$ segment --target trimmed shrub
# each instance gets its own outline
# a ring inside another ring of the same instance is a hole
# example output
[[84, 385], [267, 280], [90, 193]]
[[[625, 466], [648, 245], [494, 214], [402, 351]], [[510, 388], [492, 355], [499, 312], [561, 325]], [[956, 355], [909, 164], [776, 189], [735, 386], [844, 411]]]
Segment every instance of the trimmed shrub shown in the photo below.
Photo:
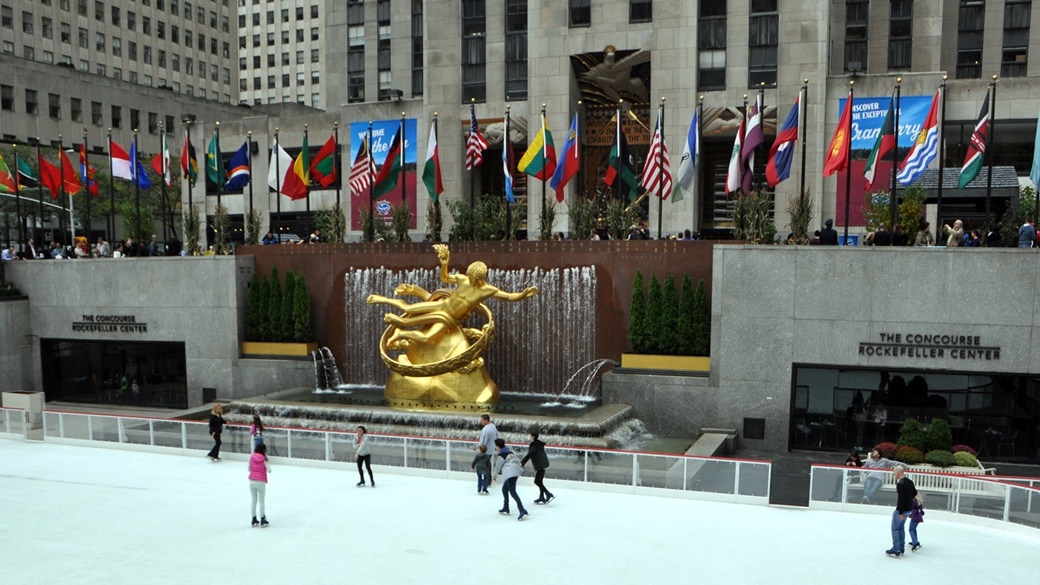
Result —
[[652, 275], [649, 282], [645, 319], [646, 353], [661, 354], [665, 330], [663, 305], [664, 301], [662, 288], [659, 280], [656, 275]]
[[893, 459], [897, 451], [898, 447], [895, 443], [888, 442], [884, 442], [875, 446], [874, 449], [878, 450], [881, 456], [888, 459]]
[[300, 343], [308, 342], [312, 341], [309, 294], [308, 294], [306, 281], [302, 275], [294, 275], [296, 282], [293, 288], [294, 296], [293, 325], [293, 341]]
[[251, 278], [247, 295], [246, 326], [246, 341], [259, 341], [261, 316], [259, 312], [260, 294], [260, 277], [258, 273], [254, 272]]
[[955, 454], [959, 452], [966, 452], [972, 455], [977, 457], [977, 451], [971, 447], [963, 444], [955, 445], [950, 450]]
[[953, 458], [957, 466], [977, 468], [980, 465], [976, 456], [966, 451], [955, 451], [953, 454]]
[[700, 279], [697, 286], [694, 299], [694, 309], [693, 326], [694, 330], [693, 341], [693, 355], [698, 356], [709, 356], [710, 352], [711, 334], [711, 308], [708, 299], [704, 280]]
[[694, 329], [695, 296], [691, 276], [684, 274], [679, 301], [678, 324], [676, 330], [678, 337], [676, 349], [678, 354], [686, 356], [693, 355], [694, 343], [695, 338]]
[[259, 301], [257, 311], [260, 316], [259, 327], [259, 337], [258, 341], [266, 342], [271, 341], [271, 332], [269, 315], [270, 285], [269, 278], [261, 276], [259, 286]]
[[281, 279], [278, 269], [275, 267], [271, 269], [270, 280], [270, 288], [268, 305], [269, 333], [270, 337], [267, 341], [276, 342], [292, 341], [285, 338], [286, 323], [282, 320], [282, 314], [280, 310], [283, 302], [283, 295]]
[[286, 271], [285, 284], [282, 294], [281, 307], [272, 307], [272, 313], [280, 311], [281, 315], [280, 322], [280, 329], [276, 332], [279, 341], [286, 342], [292, 342], [294, 334], [293, 309], [295, 301], [295, 288], [299, 279], [292, 271]]
[[922, 452], [925, 452], [925, 433], [919, 421], [915, 419], [907, 419], [902, 425], [897, 443], [900, 446], [910, 446]]
[[644, 281], [641, 272], [637, 270], [634, 277], [630, 310], [630, 317], [628, 333], [628, 337], [631, 348], [634, 353], [646, 353], [646, 339], [645, 330], [646, 308], [646, 299], [644, 287]]
[[906, 445], [898, 448], [894, 456], [894, 460], [910, 465], [920, 464], [926, 460], [925, 454], [920, 450], [911, 446]]
[[948, 423], [942, 419], [933, 419], [925, 433], [924, 442], [924, 447], [926, 451], [940, 450], [945, 451], [950, 451], [953, 439]]
[[678, 355], [679, 339], [678, 331], [679, 317], [679, 301], [676, 291], [674, 277], [670, 275], [664, 281], [662, 289], [662, 308], [659, 352], [668, 355]]
[[924, 458], [926, 462], [939, 467], [949, 467], [955, 465], [956, 461], [954, 456], [950, 451], [944, 450], [932, 450], [927, 452]]

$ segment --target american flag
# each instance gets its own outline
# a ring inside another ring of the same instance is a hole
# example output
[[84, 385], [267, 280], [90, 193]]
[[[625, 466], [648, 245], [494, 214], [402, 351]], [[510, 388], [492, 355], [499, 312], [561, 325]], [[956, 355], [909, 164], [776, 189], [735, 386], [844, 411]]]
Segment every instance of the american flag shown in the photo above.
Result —
[[350, 171], [349, 184], [351, 191], [354, 196], [359, 196], [370, 186], [372, 179], [372, 161], [369, 150], [367, 137], [363, 139]]
[[642, 181], [645, 191], [656, 195], [660, 193], [662, 199], [667, 199], [672, 192], [673, 185], [668, 154], [661, 127], [660, 117], [659, 117], [643, 170]]
[[471, 126], [469, 136], [467, 141], [466, 158], [466, 170], [471, 170], [483, 162], [483, 151], [489, 147], [489, 144], [483, 136], [477, 123], [474, 107], [471, 104]]

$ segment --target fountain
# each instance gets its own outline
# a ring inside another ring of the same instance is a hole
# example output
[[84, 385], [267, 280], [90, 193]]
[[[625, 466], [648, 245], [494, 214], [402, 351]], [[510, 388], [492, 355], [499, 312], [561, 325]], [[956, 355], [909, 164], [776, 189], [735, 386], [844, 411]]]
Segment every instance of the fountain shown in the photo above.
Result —
[[327, 347], [322, 347], [312, 352], [312, 356], [315, 366], [315, 386], [316, 390], [338, 390], [340, 386], [343, 386], [343, 381], [331, 350]]

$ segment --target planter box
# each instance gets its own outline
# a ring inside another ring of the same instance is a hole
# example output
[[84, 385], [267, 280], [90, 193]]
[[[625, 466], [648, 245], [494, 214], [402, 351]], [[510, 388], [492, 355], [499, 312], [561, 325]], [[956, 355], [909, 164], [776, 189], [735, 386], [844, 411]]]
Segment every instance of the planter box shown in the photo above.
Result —
[[675, 356], [644, 354], [632, 354], [622, 353], [621, 368], [645, 370], [685, 371], [694, 372], [710, 372], [710, 358], [702, 356]]
[[265, 342], [242, 342], [240, 350], [242, 355], [280, 356], [289, 357], [309, 357], [312, 351], [317, 350], [317, 342], [305, 343], [287, 343]]

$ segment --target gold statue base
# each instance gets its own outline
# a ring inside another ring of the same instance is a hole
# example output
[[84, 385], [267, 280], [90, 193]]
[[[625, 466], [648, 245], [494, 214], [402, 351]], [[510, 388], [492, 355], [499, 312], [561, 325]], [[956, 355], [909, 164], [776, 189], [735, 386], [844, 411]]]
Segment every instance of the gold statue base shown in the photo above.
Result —
[[[468, 365], [453, 371], [427, 376], [407, 376], [391, 370], [386, 387], [385, 395], [388, 405], [402, 407], [445, 408], [485, 408], [499, 400], [499, 390], [487, 371], [482, 358], [478, 358]], [[435, 345], [419, 344], [410, 344], [404, 354], [398, 357], [397, 362], [401, 364], [422, 364], [459, 355], [469, 348], [470, 344], [461, 330], [456, 329], [439, 337]]]

